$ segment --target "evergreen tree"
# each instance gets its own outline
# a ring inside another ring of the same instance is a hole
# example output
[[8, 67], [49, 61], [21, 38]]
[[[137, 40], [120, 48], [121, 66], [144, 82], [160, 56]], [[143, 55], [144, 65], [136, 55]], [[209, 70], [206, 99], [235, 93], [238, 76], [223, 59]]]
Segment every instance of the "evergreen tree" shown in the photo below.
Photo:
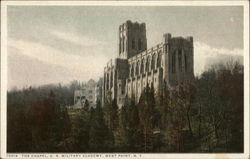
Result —
[[104, 120], [104, 116], [102, 108], [100, 104], [100, 100], [99, 102], [98, 100], [96, 108], [94, 111], [93, 118], [91, 122], [90, 131], [89, 133], [90, 137], [89, 142], [90, 150], [93, 152], [104, 152], [110, 150], [112, 147], [113, 146], [112, 137], [107, 126], [106, 125]]
[[116, 130], [119, 124], [118, 109], [117, 103], [115, 98], [112, 102], [111, 109], [109, 113], [110, 113], [110, 129], [112, 132]]
[[61, 111], [61, 123], [60, 121], [61, 129], [61, 134], [62, 134], [61, 138], [61, 142], [59, 142], [58, 147], [58, 151], [63, 152], [67, 152], [71, 150], [70, 146], [71, 146], [68, 142], [68, 141], [70, 138], [72, 126], [71, 123], [68, 112], [69, 111], [65, 108], [64, 107]]
[[83, 106], [84, 111], [89, 111], [90, 107], [89, 102], [86, 98], [86, 100], [84, 104], [84, 108]]
[[141, 97], [139, 104], [139, 116], [143, 129], [144, 139], [143, 148], [145, 152], [152, 151], [152, 141], [154, 124], [153, 123], [155, 116], [154, 118], [155, 108], [155, 104], [154, 91], [153, 87], [150, 88], [148, 83]]
[[140, 144], [141, 145], [143, 141], [143, 135], [141, 130], [142, 130], [140, 122], [139, 113], [137, 106], [135, 104], [134, 100], [132, 100], [131, 103], [128, 108], [128, 141], [129, 151], [136, 152], [141, 150]]
[[117, 129], [114, 133], [115, 139], [115, 146], [117, 151], [121, 151], [121, 152], [125, 151], [126, 152], [128, 148], [128, 139], [127, 141], [128, 134], [127, 130], [128, 124], [128, 114], [127, 110], [128, 108], [127, 107], [129, 106], [125, 105], [120, 109], [119, 118], [119, 124]]
[[71, 151], [78, 152], [85, 152], [89, 151], [89, 144], [90, 136], [89, 138], [90, 120], [90, 113], [85, 111], [86, 110], [82, 110], [77, 114], [76, 114], [73, 120], [72, 139], [71, 137], [72, 142], [72, 146]]

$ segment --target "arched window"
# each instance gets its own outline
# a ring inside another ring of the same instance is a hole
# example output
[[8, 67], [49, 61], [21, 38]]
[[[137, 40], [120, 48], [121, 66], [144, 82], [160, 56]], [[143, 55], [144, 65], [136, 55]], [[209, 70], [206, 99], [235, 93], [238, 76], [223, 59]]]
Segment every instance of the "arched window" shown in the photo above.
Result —
[[158, 53], [157, 63], [157, 67], [161, 67], [162, 56], [161, 53]]
[[128, 69], [129, 67], [129, 77], [131, 77], [132, 76], [131, 71], [131, 67], [133, 66], [129, 64]]
[[152, 59], [151, 65], [151, 69], [154, 70], [155, 68], [155, 66], [156, 54], [153, 54]]
[[122, 38], [120, 38], [119, 47], [119, 53], [121, 53], [121, 50]]
[[150, 56], [147, 57], [146, 66], [146, 72], [149, 72], [150, 70]]
[[139, 75], [139, 61], [137, 61], [136, 68], [136, 75]]
[[187, 61], [188, 63], [187, 59], [187, 55], [185, 53], [184, 57], [185, 65], [185, 71], [186, 73], [188, 69], [188, 65]]
[[180, 72], [182, 72], [182, 52], [181, 48], [178, 52], [178, 64]]
[[131, 77], [134, 77], [134, 64], [132, 64], [131, 71]]
[[175, 53], [173, 53], [172, 58], [172, 73], [175, 73], [176, 67], [176, 60], [175, 55], [176, 57]]
[[133, 37], [132, 42], [132, 49], [135, 49], [135, 39]]
[[107, 73], [107, 84], [106, 82], [107, 85], [107, 89], [109, 89], [109, 73]]
[[106, 73], [104, 71], [104, 82], [103, 80], [104, 84], [104, 87], [106, 87]]
[[144, 74], [144, 65], [145, 61], [146, 60], [142, 59], [141, 64], [140, 73], [143, 74]]
[[141, 50], [141, 39], [138, 39], [138, 50]]
[[113, 70], [111, 73], [111, 81], [110, 88], [114, 87], [113, 86]]
[[124, 52], [125, 46], [124, 47], [125, 43], [125, 38], [123, 36], [122, 41], [122, 52]]

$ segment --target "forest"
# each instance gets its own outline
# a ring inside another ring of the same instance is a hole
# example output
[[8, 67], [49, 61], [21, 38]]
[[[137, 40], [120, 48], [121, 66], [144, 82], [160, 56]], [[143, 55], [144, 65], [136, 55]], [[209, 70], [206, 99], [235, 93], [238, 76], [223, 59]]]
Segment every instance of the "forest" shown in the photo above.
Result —
[[163, 92], [155, 95], [154, 86], [148, 84], [141, 96], [138, 104], [132, 99], [128, 99], [123, 107], [119, 110], [115, 100], [107, 100], [102, 106], [99, 100], [95, 108], [92, 107], [86, 102], [83, 109], [74, 110], [68, 109], [65, 106], [73, 104], [73, 96], [74, 90], [78, 87], [77, 82], [74, 81], [67, 85], [58, 84], [41, 86], [36, 88], [30, 87], [19, 90], [15, 89], [7, 92], [7, 152], [140, 152], [144, 153], [155, 152], [176, 153], [187, 152], [198, 153], [225, 152], [230, 153], [243, 152], [244, 148], [244, 99], [244, 75], [243, 66], [236, 61], [231, 61], [224, 64], [213, 65], [199, 76], [195, 78], [193, 82], [181, 87], [177, 90], [170, 90], [163, 88]]

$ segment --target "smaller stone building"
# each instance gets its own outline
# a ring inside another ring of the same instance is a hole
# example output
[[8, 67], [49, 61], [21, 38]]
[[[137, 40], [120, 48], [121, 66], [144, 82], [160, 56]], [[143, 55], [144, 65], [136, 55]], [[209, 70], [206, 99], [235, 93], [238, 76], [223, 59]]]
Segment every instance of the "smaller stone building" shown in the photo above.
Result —
[[79, 90], [75, 90], [74, 95], [74, 105], [70, 108], [83, 108], [87, 100], [91, 108], [96, 106], [97, 94], [96, 90], [97, 86], [97, 83], [92, 79], [87, 82], [88, 83], [83, 83], [80, 89]]

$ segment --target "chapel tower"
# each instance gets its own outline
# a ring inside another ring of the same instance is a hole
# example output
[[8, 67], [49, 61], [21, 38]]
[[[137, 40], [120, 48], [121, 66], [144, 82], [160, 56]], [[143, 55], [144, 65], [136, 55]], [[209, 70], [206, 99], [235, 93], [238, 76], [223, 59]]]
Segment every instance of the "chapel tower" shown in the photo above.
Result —
[[119, 26], [119, 58], [126, 59], [127, 59], [143, 51], [147, 50], [146, 27], [145, 23], [141, 23], [141, 24], [137, 22], [133, 23], [130, 21], [126, 21], [126, 22]]
[[169, 33], [163, 35], [163, 40], [156, 45], [147, 49], [146, 28], [145, 23], [131, 22], [129, 20], [119, 26], [119, 57], [114, 60], [111, 60], [104, 69], [103, 101], [106, 101], [110, 99], [115, 100], [120, 109], [129, 99], [133, 99], [137, 102], [139, 102], [140, 97], [147, 85], [153, 86], [156, 94], [161, 94], [164, 88], [168, 88], [170, 90], [178, 90], [178, 88], [194, 81], [194, 65], [193, 58], [194, 60], [193, 37], [177, 37], [173, 36]]

